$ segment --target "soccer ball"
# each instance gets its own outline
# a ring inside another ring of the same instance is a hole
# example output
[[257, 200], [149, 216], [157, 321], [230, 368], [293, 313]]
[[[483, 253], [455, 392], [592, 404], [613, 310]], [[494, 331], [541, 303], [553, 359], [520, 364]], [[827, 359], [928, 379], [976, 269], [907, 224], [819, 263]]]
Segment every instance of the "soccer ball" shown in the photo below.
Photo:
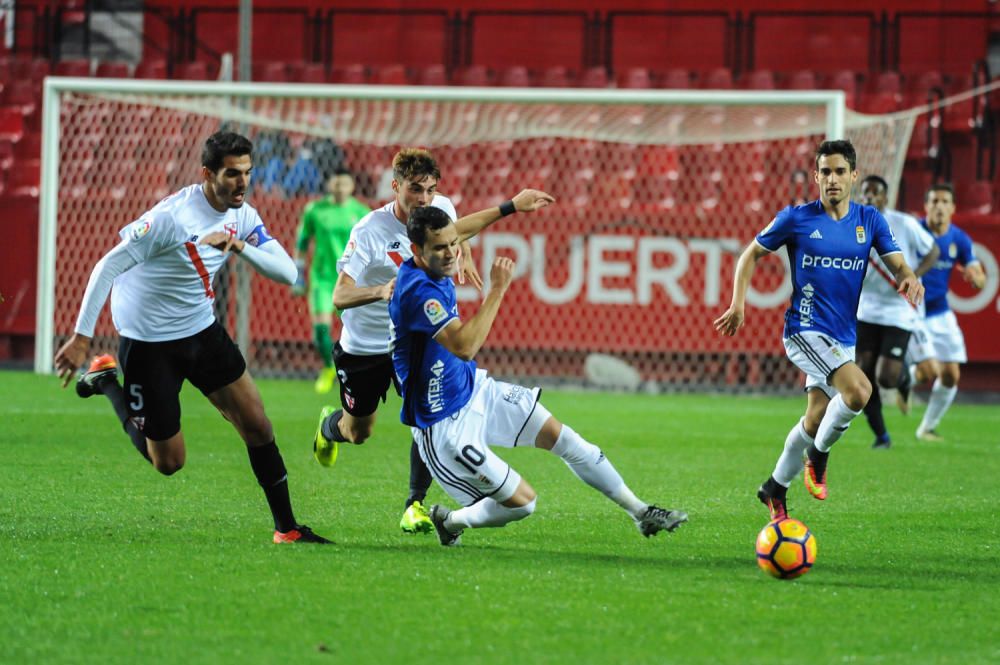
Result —
[[816, 539], [803, 523], [795, 519], [787, 518], [767, 524], [758, 535], [756, 542], [757, 563], [761, 569], [775, 577], [783, 579], [792, 579], [803, 575], [810, 570], [816, 558], [817, 546]]

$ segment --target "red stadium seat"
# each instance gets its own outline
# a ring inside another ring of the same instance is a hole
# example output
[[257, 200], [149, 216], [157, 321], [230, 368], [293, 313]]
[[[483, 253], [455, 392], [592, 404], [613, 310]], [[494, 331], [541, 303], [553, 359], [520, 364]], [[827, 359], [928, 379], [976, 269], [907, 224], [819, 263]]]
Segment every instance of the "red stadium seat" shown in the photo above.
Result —
[[100, 62], [97, 66], [94, 76], [106, 78], [131, 78], [131, 68], [127, 63], [121, 62]]
[[286, 82], [290, 80], [287, 66], [285, 62], [269, 61], [271, 62], [255, 63], [252, 67], [252, 78], [254, 81], [267, 82]]
[[870, 78], [866, 87], [866, 92], [871, 93], [902, 93], [902, 81], [899, 73], [895, 71], [885, 71], [876, 74]]
[[0, 139], [0, 173], [2, 173], [11, 167], [15, 160], [15, 143], [10, 139]]
[[15, 80], [10, 87], [5, 90], [5, 98], [4, 102], [6, 106], [19, 108], [21, 113], [26, 117], [34, 113], [40, 99], [40, 93], [36, 90], [37, 86], [36, 83], [30, 80]]
[[47, 75], [51, 74], [51, 66], [49, 61], [45, 59], [18, 59], [16, 62], [16, 69], [15, 73], [19, 80], [26, 80], [35, 81], [40, 84]]
[[325, 67], [322, 63], [309, 62], [304, 64], [299, 71], [297, 81], [304, 83], [312, 83], [314, 84], [325, 83], [327, 78]]
[[760, 69], [749, 72], [744, 79], [744, 87], [749, 90], [772, 90], [776, 88], [776, 82], [772, 70]]
[[41, 149], [42, 139], [41, 132], [26, 132], [15, 145], [16, 152], [16, 156], [19, 161], [29, 159], [41, 159]]
[[0, 107], [0, 140], [19, 141], [24, 133], [24, 117], [19, 108], [15, 107], [5, 107]]
[[58, 62], [53, 70], [53, 74], [57, 76], [74, 77], [89, 77], [91, 74], [91, 64], [89, 60], [70, 59]]
[[788, 75], [783, 88], [790, 90], [814, 90], [819, 88], [815, 72], [811, 70], [798, 70]]
[[378, 67], [375, 71], [372, 83], [383, 85], [404, 85], [408, 84], [408, 79], [406, 69], [403, 64], [390, 64]]
[[419, 85], [434, 86], [444, 86], [448, 85], [448, 80], [446, 67], [442, 64], [432, 64], [419, 69], [416, 74], [416, 82]]
[[641, 67], [631, 67], [623, 71], [617, 73], [617, 87], [625, 89], [646, 89], [652, 87], [652, 80], [648, 69]]
[[203, 61], [192, 61], [177, 64], [174, 69], [174, 78], [184, 80], [210, 80], [209, 69], [207, 63]]
[[855, 108], [857, 99], [858, 89], [858, 74], [851, 70], [841, 70], [834, 73], [824, 82], [823, 87], [827, 89], [838, 90], [843, 90], [846, 94], [846, 102], [849, 107]]
[[138, 79], [167, 79], [167, 65], [166, 61], [159, 59], [152, 59], [150, 60], [144, 60], [137, 65], [135, 70], [134, 77]]
[[368, 82], [366, 69], [364, 65], [360, 64], [347, 64], [345, 65], [335, 65], [331, 73], [331, 82], [343, 84], [364, 84]]
[[491, 85], [491, 77], [488, 69], [483, 65], [471, 65], [458, 70], [454, 75], [454, 84], [462, 86], [478, 86], [482, 87]]
[[989, 181], [956, 182], [956, 191], [955, 196], [956, 206], [965, 212], [969, 213], [985, 215], [993, 212], [993, 187]]
[[691, 74], [687, 69], [681, 68], [671, 68], [664, 72], [660, 78], [659, 87], [669, 89], [687, 89], [691, 88], [692, 82]]
[[7, 186], [8, 193], [12, 195], [19, 195], [37, 197], [39, 193], [40, 173], [41, 159], [31, 159], [29, 160], [19, 160], [15, 166], [9, 173], [9, 180]]
[[539, 86], [546, 87], [564, 88], [572, 86], [571, 77], [566, 67], [562, 66], [555, 66], [547, 68], [542, 71], [539, 82]]
[[531, 83], [530, 77], [527, 68], [523, 66], [516, 65], [505, 68], [500, 73], [498, 81], [498, 85], [504, 87], [529, 87]]
[[733, 89], [733, 84], [732, 73], [729, 68], [719, 67], [706, 72], [701, 79], [701, 88], [706, 89]]
[[581, 74], [578, 82], [578, 86], [584, 88], [604, 88], [608, 87], [608, 77], [607, 70], [602, 66], [598, 66], [585, 69]]

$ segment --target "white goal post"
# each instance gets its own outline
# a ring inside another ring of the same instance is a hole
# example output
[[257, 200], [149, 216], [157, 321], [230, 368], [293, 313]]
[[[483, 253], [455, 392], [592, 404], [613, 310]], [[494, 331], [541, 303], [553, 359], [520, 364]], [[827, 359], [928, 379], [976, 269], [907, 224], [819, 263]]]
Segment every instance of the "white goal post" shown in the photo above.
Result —
[[[419, 145], [434, 152], [442, 166], [442, 187], [464, 215], [507, 198], [518, 185], [554, 189], [560, 204], [512, 230], [502, 224], [484, 234], [476, 248], [484, 262], [498, 252], [515, 253], [525, 286], [511, 297], [511, 316], [491, 336], [490, 365], [500, 373], [577, 378], [589, 353], [610, 353], [636, 366], [647, 383], [697, 386], [785, 380], [757, 376], [758, 357], [773, 355], [775, 328], [747, 337], [742, 345], [708, 342], [701, 322], [727, 292], [734, 240], [743, 243], [790, 199], [789, 171], [810, 169], [813, 147], [824, 138], [850, 137], [858, 147], [861, 172], [879, 172], [894, 186], [899, 180], [913, 119], [869, 119], [847, 111], [842, 91], [597, 90], [315, 85], [61, 78], [49, 77], [44, 89], [35, 370], [51, 373], [54, 348], [71, 333], [81, 295], [93, 263], [116, 242], [115, 231], [145, 211], [163, 195], [195, 180], [203, 138], [223, 125], [248, 134], [259, 150], [273, 150], [272, 161], [258, 165], [250, 201], [290, 251], [302, 203], [320, 194], [287, 175], [316, 153], [318, 142], [334, 143], [358, 177], [361, 194], [372, 206], [385, 201], [378, 182], [399, 146]], [[269, 375], [304, 376], [312, 365], [304, 304], [258, 279], [252, 298], [233, 298], [222, 313], [254, 369]], [[766, 286], [772, 293], [760, 300], [780, 315], [781, 286]], [[539, 335], [538, 322], [555, 316], [568, 331], [563, 337], [550, 325]], [[107, 347], [114, 335], [105, 314], [96, 337]], [[247, 314], [260, 297], [267, 301], [266, 311]], [[463, 288], [460, 299], [477, 301], [476, 293]], [[283, 181], [266, 170], [274, 166], [286, 174]], [[742, 369], [725, 368], [738, 355]], [[780, 267], [766, 281], [782, 281]], [[665, 365], [686, 365], [680, 375]], [[802, 191], [812, 199], [813, 187], [807, 182]]]

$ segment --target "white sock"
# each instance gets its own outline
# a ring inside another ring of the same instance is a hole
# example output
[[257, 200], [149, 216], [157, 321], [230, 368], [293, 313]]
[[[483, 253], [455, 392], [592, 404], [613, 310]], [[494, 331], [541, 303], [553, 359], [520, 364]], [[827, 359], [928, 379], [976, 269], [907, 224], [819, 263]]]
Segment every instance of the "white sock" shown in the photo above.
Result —
[[813, 444], [814, 439], [808, 435], [804, 429], [804, 417], [791, 429], [786, 439], [783, 451], [777, 462], [772, 475], [776, 482], [787, 488], [798, 474], [802, 471], [804, 465], [803, 454], [808, 447]]
[[844, 402], [842, 396], [838, 393], [828, 404], [824, 417], [821, 422], [815, 440], [815, 447], [822, 452], [828, 452], [832, 446], [844, 433], [853, 419], [859, 415], [862, 411], [854, 411], [848, 408]]
[[943, 385], [940, 377], [938, 377], [933, 384], [927, 408], [920, 425], [920, 430], [925, 432], [936, 428], [954, 400], [957, 394], [958, 386], [947, 387]]
[[490, 498], [485, 498], [474, 504], [451, 512], [444, 522], [445, 527], [452, 532], [456, 532], [463, 528], [502, 527], [511, 522], [527, 518], [534, 510], [537, 498], [524, 506], [513, 508], [506, 507]]
[[551, 452], [560, 457], [578, 478], [595, 489], [601, 492], [619, 505], [633, 516], [641, 516], [648, 506], [642, 502], [628, 489], [619, 473], [598, 447], [588, 442], [567, 425], [563, 424], [561, 432]]

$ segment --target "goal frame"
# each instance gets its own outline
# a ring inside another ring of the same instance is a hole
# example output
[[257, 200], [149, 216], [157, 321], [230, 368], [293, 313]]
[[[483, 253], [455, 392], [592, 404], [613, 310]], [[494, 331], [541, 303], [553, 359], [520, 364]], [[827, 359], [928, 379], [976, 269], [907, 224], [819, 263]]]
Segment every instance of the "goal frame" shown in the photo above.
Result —
[[180, 81], [47, 77], [44, 82], [42, 117], [42, 162], [40, 186], [35, 350], [34, 367], [36, 373], [52, 373], [55, 331], [55, 293], [60, 140], [60, 98], [63, 93], [105, 93], [229, 97], [233, 98], [260, 97], [349, 99], [372, 101], [421, 101], [619, 105], [641, 104], [743, 106], [821, 106], [825, 108], [825, 133], [827, 139], [843, 138], [846, 130], [846, 94], [838, 90], [792, 91], [576, 89], [552, 88], [499, 88], [257, 83], [252, 82]]

